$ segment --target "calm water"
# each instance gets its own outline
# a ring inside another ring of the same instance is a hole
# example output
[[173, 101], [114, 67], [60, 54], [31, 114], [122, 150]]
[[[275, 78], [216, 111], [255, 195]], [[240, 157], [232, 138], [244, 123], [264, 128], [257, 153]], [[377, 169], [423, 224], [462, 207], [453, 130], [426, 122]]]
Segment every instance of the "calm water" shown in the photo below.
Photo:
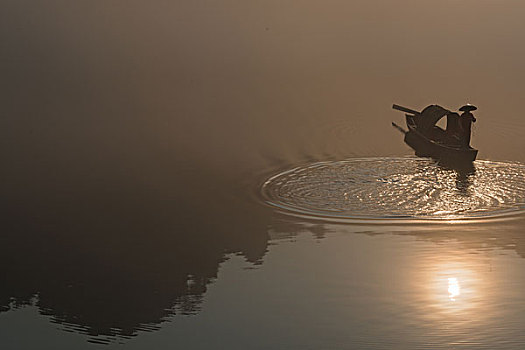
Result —
[[[0, 101], [0, 248], [0, 348], [5, 349], [427, 349], [524, 349], [525, 341], [525, 125], [522, 111], [525, 51], [525, 6], [519, 1], [390, 1], [260, 2], [210, 1], [148, 2], [132, 1], [108, 3], [4, 0], [0, 5], [1, 68]], [[435, 102], [453, 110], [469, 101], [479, 107], [471, 144], [480, 151], [472, 170], [458, 172], [414, 156], [390, 122], [402, 123], [403, 115], [391, 109], [392, 102], [418, 109]]]

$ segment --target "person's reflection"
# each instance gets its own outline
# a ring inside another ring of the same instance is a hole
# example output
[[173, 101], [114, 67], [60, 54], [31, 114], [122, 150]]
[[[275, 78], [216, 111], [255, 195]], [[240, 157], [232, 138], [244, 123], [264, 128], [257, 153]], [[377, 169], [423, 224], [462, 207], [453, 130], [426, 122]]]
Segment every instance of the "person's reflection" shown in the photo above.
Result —
[[437, 165], [446, 171], [451, 173], [452, 176], [455, 176], [455, 186], [461, 195], [468, 196], [469, 192], [468, 193], [469, 188], [472, 184], [472, 179], [476, 172], [475, 165], [471, 162], [452, 163], [448, 162], [439, 162]]
[[471, 167], [468, 164], [464, 167], [455, 169], [456, 178], [455, 180], [456, 188], [462, 195], [469, 196], [469, 191], [468, 193], [469, 188], [472, 184], [472, 179], [475, 174], [475, 168], [471, 163]]

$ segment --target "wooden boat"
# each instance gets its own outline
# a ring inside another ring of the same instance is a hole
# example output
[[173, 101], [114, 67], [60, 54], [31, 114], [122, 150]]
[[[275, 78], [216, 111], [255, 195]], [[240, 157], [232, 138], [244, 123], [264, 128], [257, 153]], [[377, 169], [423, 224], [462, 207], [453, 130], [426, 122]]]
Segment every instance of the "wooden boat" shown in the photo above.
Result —
[[450, 113], [450, 111], [438, 105], [432, 105], [427, 107], [421, 112], [393, 104], [393, 108], [408, 113], [405, 115], [408, 132], [393, 122], [392, 125], [405, 134], [404, 141], [408, 145], [414, 150], [416, 155], [422, 157], [430, 157], [443, 163], [454, 164], [464, 164], [469, 162], [473, 162], [476, 158], [478, 151], [470, 146], [466, 147], [460, 144], [459, 139], [455, 136], [436, 125], [441, 118]]

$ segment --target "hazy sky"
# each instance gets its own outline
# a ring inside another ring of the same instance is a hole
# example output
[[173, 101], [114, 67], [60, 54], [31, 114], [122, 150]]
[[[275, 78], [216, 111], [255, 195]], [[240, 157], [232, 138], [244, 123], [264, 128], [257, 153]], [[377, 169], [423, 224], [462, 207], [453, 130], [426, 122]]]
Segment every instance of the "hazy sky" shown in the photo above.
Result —
[[521, 1], [221, 1], [5, 1], [0, 6], [2, 97], [2, 153], [14, 168], [28, 166], [20, 158], [47, 159], [35, 166], [45, 168], [78, 161], [80, 169], [91, 162], [93, 168], [119, 167], [134, 164], [159, 168], [166, 159], [190, 159], [218, 169], [245, 166], [249, 169], [264, 167], [268, 158], [287, 159], [290, 164], [305, 158], [399, 155], [410, 154], [400, 135], [389, 126], [392, 120], [403, 123], [403, 115], [391, 109], [392, 102], [418, 109], [435, 102], [453, 110], [467, 102], [480, 106], [472, 144], [480, 149], [480, 158], [523, 160], [525, 125], [522, 114], [525, 49], [525, 4]]

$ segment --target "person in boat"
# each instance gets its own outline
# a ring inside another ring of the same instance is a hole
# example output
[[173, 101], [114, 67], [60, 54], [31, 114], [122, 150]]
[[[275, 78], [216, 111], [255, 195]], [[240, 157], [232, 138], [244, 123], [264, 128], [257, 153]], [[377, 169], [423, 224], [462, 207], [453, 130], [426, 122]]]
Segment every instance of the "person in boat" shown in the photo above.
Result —
[[475, 106], [468, 104], [458, 109], [463, 112], [459, 118], [460, 139], [461, 143], [464, 147], [470, 147], [471, 129], [472, 123], [476, 122], [476, 119], [471, 112], [478, 109]]
[[446, 133], [448, 141], [451, 143], [457, 143], [457, 142], [459, 138], [460, 130], [459, 121], [460, 117], [458, 113], [454, 112], [448, 112], [447, 115]]

